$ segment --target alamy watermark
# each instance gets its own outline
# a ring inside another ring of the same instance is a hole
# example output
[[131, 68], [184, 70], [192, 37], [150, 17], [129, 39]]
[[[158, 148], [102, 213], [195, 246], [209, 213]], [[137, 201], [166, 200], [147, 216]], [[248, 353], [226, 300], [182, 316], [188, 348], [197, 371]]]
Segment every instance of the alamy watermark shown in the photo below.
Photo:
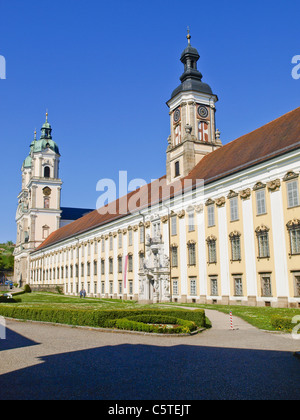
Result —
[[4, 317], [0, 316], [0, 340], [5, 340], [6, 338], [6, 321]]
[[175, 198], [181, 209], [186, 209], [189, 205], [203, 204], [202, 199], [203, 198], [204, 182], [202, 179], [196, 180], [192, 179], [176, 180], [169, 184], [165, 177], [159, 179], [153, 180], [148, 184], [144, 179], [138, 178], [128, 181], [127, 171], [119, 171], [119, 186], [113, 179], [103, 179], [99, 180], [96, 187], [96, 191], [101, 192], [98, 198], [96, 205], [99, 214], [104, 215], [118, 216], [131, 214], [142, 211], [151, 214], [153, 208], [161, 207], [168, 208], [172, 207]]
[[0, 79], [6, 79], [6, 61], [5, 57], [0, 55]]
[[299, 80], [300, 78], [300, 55], [295, 55], [292, 59], [292, 64], [296, 64], [295, 65], [292, 70], [292, 76], [294, 80]]

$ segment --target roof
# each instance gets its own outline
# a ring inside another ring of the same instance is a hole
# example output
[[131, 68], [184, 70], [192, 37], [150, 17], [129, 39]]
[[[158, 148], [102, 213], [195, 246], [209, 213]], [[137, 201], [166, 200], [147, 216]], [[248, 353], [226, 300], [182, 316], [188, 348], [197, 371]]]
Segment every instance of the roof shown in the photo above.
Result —
[[61, 220], [72, 220], [74, 221], [93, 211], [95, 209], [87, 209], [77, 208], [61, 207], [62, 212], [61, 216]]
[[[254, 131], [235, 140], [205, 156], [182, 182], [186, 179], [196, 180], [203, 179], [205, 185], [226, 177], [278, 156], [288, 153], [300, 147], [300, 107]], [[41, 250], [59, 242], [99, 227], [130, 214], [127, 207], [127, 203], [131, 203], [131, 212], [137, 211], [143, 207], [147, 207], [156, 200], [163, 200], [169, 198], [170, 187], [161, 190], [157, 187], [167, 185], [165, 176], [137, 190], [99, 210], [94, 211], [52, 233], [34, 252]], [[176, 195], [178, 184], [174, 184], [174, 195]], [[139, 198], [140, 206], [135, 205]]]

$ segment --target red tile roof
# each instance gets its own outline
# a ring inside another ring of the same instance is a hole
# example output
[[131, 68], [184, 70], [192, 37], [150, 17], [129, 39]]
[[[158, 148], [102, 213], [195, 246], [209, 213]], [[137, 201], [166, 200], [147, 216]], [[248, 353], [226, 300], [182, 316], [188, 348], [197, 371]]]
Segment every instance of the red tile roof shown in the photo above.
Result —
[[[233, 141], [205, 156], [185, 179], [192, 180], [199, 180], [203, 178], [205, 185], [251, 167], [258, 164], [294, 150], [300, 148], [300, 107], [292, 111], [258, 129]], [[110, 204], [104, 208], [92, 212], [66, 226], [59, 229], [51, 234], [35, 251], [38, 251], [69, 238], [73, 237], [121, 218], [130, 213], [127, 206], [129, 202], [131, 212], [140, 210], [161, 199], [169, 198], [169, 188], [163, 188], [167, 185], [165, 176], [145, 186]], [[174, 195], [180, 191], [181, 184], [174, 183]], [[163, 187], [160, 191], [158, 186]]]

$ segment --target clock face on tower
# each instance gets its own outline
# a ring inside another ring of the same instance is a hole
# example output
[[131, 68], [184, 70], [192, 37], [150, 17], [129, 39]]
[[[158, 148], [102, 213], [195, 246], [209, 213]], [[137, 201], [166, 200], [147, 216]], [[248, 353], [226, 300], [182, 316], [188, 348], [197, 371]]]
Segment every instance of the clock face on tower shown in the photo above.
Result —
[[177, 108], [174, 113], [173, 118], [175, 123], [176, 123], [180, 120], [181, 114], [180, 110], [181, 109]]
[[200, 105], [197, 110], [198, 114], [201, 118], [207, 118], [208, 114], [208, 111], [206, 107], [202, 105]]

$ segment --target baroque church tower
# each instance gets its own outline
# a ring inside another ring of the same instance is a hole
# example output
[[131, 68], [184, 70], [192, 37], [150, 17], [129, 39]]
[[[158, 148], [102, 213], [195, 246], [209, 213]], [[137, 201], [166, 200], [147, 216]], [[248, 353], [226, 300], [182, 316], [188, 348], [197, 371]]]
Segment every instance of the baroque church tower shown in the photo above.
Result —
[[213, 92], [209, 85], [202, 82], [202, 75], [197, 68], [197, 63], [200, 57], [198, 51], [191, 46], [191, 36], [188, 30], [188, 45], [181, 55], [181, 61], [184, 65], [184, 72], [180, 78], [181, 83], [173, 92], [171, 98], [167, 103], [170, 110], [170, 118], [171, 134], [168, 139], [167, 160], [166, 166], [167, 172], [167, 182], [170, 183], [188, 175], [204, 156], [222, 146], [220, 139], [220, 133], [215, 127], [215, 105], [218, 100], [217, 96]]
[[29, 279], [29, 254], [34, 250], [53, 232], [59, 228], [60, 223], [61, 211], [60, 202], [62, 181], [59, 177], [59, 165], [60, 157], [59, 148], [52, 138], [52, 128], [48, 121], [48, 115], [46, 112], [46, 120], [41, 129], [41, 135], [38, 141], [36, 137], [36, 132], [33, 140], [30, 146], [30, 150], [29, 154], [24, 161], [21, 169], [22, 173], [22, 189], [18, 197], [18, 206], [16, 215], [17, 231], [17, 235], [15, 253], [15, 282], [22, 283]]

